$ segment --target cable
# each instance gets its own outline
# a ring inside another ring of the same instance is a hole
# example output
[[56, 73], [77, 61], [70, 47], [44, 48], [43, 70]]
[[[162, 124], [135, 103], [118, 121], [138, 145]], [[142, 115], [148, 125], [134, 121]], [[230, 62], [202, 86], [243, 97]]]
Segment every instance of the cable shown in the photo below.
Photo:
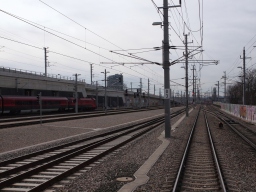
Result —
[[[102, 67], [101, 65], [81, 59], [71, 56], [60, 53], [53, 51], [49, 51], [49, 52], [59, 55], [70, 58], [76, 60], [88, 63], [97, 65]], [[11, 41], [21, 44], [31, 47], [42, 50], [44, 49], [33, 45], [31, 45], [21, 42], [7, 38], [0, 36], [0, 38], [1, 38]], [[138, 71], [131, 69], [129, 69], [143, 76], [148, 77], [143, 74], [138, 72]], [[114, 69], [112, 69], [109, 67], [104, 67], [115, 71], [122, 72], [122, 71]], [[135, 77], [139, 77], [141, 76], [137, 76], [129, 73], [125, 73]], [[159, 83], [159, 82], [153, 79], [149, 79], [153, 82], [155, 82]]]
[[[80, 24], [74, 20], [67, 16], [51, 6], [47, 4], [41, 0], [38, 0], [55, 11], [67, 18], [78, 25], [94, 34], [95, 35], [103, 39], [113, 45], [121, 49], [120, 47], [114, 44], [106, 39], [90, 30], [84, 26]], [[109, 60], [111, 60], [105, 57], [103, 58], [105, 58]], [[91, 51], [92, 52], [96, 54], [95, 52]], [[104, 56], [100, 55], [102, 57]], [[88, 50], [87, 48], [86, 50]]]
[[0, 11], [5, 13], [13, 17], [26, 23], [35, 27], [48, 33], [63, 40], [79, 47], [90, 52], [102, 57], [108, 60], [112, 60], [108, 58], [93, 51], [87, 48], [85, 48], [69, 40], [55, 34], [40, 27], [35, 25], [36, 24], [30, 23], [31, 22], [25, 20], [22, 18], [7, 12], [0, 9]]
[[123, 49], [113, 43], [109, 41], [101, 36], [90, 30], [84, 26], [80, 24], [74, 20], [67, 16], [51, 6], [47, 4], [41, 0], [39, 0], [39, 1], [52, 9], [68, 19], [80, 26], [85, 29], [97, 36], [111, 44], [121, 49]]
[[43, 50], [44, 49], [36, 46], [31, 45], [21, 42], [7, 38], [0, 36], [0, 38], [1, 38], [11, 41], [21, 44], [32, 47], [34, 48]]
[[12, 51], [17, 52], [22, 54], [27, 55], [31, 57], [35, 57], [33, 58], [40, 60], [44, 60], [44, 58], [42, 57], [34, 56], [30, 54], [29, 54], [19, 51], [9, 48], [6, 46], [3, 48], [8, 49]]
[[[24, 20], [25, 19], [23, 19], [19, 17], [4, 11], [0, 9], [0, 11], [1, 11], [13, 17], [22, 21], [35, 27], [44, 31], [61, 39], [66, 41], [79, 47], [85, 49], [84, 47], [81, 46], [73, 42], [68, 40], [53, 33], [41, 28], [41, 27], [36, 26], [36, 25]], [[91, 62], [83, 60], [69, 56], [59, 53], [51, 51], [50, 52], [64, 56], [74, 59], [87, 62], [87, 63], [91, 63]], [[88, 49], [85, 50], [87, 50], [91, 52], [108, 60], [110, 60], [114, 62], [116, 62], [112, 60], [106, 57], [95, 52]], [[136, 72], [142, 75], [142, 74], [137, 71], [134, 72]]]
[[19, 61], [13, 60], [2, 58], [1, 59], [14, 62], [24, 64], [31, 65], [39, 67], [44, 67], [42, 66], [33, 64], [21, 62]]

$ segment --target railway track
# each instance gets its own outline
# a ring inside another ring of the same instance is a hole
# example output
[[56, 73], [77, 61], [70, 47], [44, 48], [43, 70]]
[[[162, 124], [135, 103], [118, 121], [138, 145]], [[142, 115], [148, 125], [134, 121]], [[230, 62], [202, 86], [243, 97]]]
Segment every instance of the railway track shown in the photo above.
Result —
[[[223, 177], [219, 162], [212, 138], [207, 118], [205, 114], [203, 115], [199, 110], [198, 114], [194, 122], [194, 124], [189, 136], [187, 143], [176, 177], [172, 190], [173, 192], [180, 191], [226, 191], [226, 188]], [[204, 117], [205, 125], [201, 124], [197, 124], [198, 121], [202, 122]]]
[[[43, 123], [47, 123], [51, 122], [62, 121], [78, 119], [85, 118], [96, 117], [104, 115], [112, 115], [124, 113], [128, 113], [145, 111], [150, 110], [154, 110], [157, 108], [151, 108], [147, 109], [143, 108], [145, 109], [135, 109], [137, 110], [131, 109], [115, 110], [111, 110], [106, 113], [102, 111], [90, 112], [86, 112], [75, 114], [75, 113], [47, 115], [43, 115]], [[0, 121], [0, 129], [2, 128], [15, 127], [24, 125], [39, 124], [40, 122], [40, 116], [34, 116], [30, 117], [22, 117], [10, 118], [1, 118]]]
[[222, 121], [229, 127], [240, 137], [255, 150], [256, 150], [256, 132], [242, 123], [238, 121], [233, 118], [229, 117], [229, 116], [222, 112], [211, 109], [213, 111], [208, 111], [210, 112], [220, 119]]
[[[41, 191], [51, 186], [57, 182], [66, 178], [81, 169], [85, 171], [95, 164], [99, 162], [102, 158], [121, 147], [153, 129], [164, 122], [164, 116], [159, 117], [149, 121], [143, 122], [103, 134], [59, 146], [47, 149], [9, 160], [0, 163], [0, 191], [24, 191], [35, 192]], [[171, 117], [174, 117], [184, 112], [184, 108], [172, 114]]]

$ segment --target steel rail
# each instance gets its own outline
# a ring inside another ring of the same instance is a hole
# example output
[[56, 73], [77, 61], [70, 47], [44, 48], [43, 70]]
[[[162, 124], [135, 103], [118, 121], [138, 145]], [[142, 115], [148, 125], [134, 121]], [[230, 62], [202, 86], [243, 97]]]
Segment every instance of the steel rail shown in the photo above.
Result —
[[184, 151], [182, 159], [180, 164], [179, 169], [177, 173], [175, 182], [173, 188], [172, 192], [174, 192], [178, 191], [178, 185], [179, 181], [181, 178], [181, 173], [184, 168], [185, 159], [187, 158], [189, 146], [190, 146], [191, 142], [194, 132], [194, 130], [196, 126], [198, 118], [200, 113], [201, 107], [200, 107], [198, 111], [198, 113], [193, 124], [191, 131], [189, 135], [189, 137]]
[[[233, 126], [224, 119], [214, 112], [217, 117], [218, 118], [224, 122], [238, 135], [246, 142], [255, 150], [256, 150], [256, 144], [251, 141], [239, 131]], [[227, 118], [232, 120], [232, 119], [226, 116], [225, 117]]]
[[[23, 161], [26, 159], [32, 158], [47, 153], [68, 147], [81, 143], [95, 139], [103, 137], [124, 131], [128, 129], [131, 129], [136, 126], [140, 126], [146, 123], [148, 123], [152, 121], [148, 121], [146, 122], [141, 122], [134, 125], [126, 126], [126, 127], [111, 131], [101, 134], [93, 136], [88, 138], [82, 139], [64, 144], [53, 147], [47, 149], [32, 153], [19, 157], [4, 161], [5, 162], [0, 162], [0, 167], [6, 166], [6, 165], [14, 163], [19, 161]], [[64, 152], [60, 154], [53, 155], [37, 161], [26, 164], [6, 171], [4, 172], [0, 172], [0, 177], [12, 174], [23, 169], [25, 169], [38, 163], [42, 163], [41, 164], [51, 160], [55, 159], [59, 157], [63, 154], [66, 153], [71, 153], [69, 152], [76, 149], [71, 149], [68, 151]], [[97, 143], [97, 140], [96, 142], [90, 143], [85, 145], [85, 146], [89, 146], [93, 144], [93, 143]], [[163, 117], [164, 116], [156, 118], [157, 119], [162, 119]]]
[[[145, 127], [146, 126], [148, 126], [148, 124], [147, 124], [135, 128], [131, 130], [125, 131], [124, 132], [120, 134], [116, 134], [109, 136], [109, 137], [102, 140], [93, 144], [90, 146], [83, 146], [83, 147], [71, 152], [49, 162], [49, 163], [41, 165], [41, 161], [39, 164], [41, 166], [39, 166], [28, 171], [23, 173], [21, 173], [12, 177], [7, 179], [0, 182], [0, 188], [6, 187], [6, 186], [16, 182], [19, 180], [23, 179], [37, 173], [50, 167], [57, 164], [74, 157], [86, 152], [87, 151], [92, 150], [92, 149], [118, 138], [121, 136], [122, 136], [126, 135], [130, 133], [138, 130]], [[159, 118], [158, 120], [157, 118], [156, 122], [159, 123]], [[163, 121], [163, 117], [161, 120], [160, 118], [161, 123]], [[149, 122], [149, 124], [151, 123], [153, 122]]]
[[[14, 159], [9, 159], [5, 161], [0, 162], [0, 166], [5, 166], [6, 164], [13, 163], [16, 161], [21, 161], [25, 159], [30, 158], [34, 156], [40, 155], [41, 153], [45, 153], [62, 148], [70, 146], [71, 145], [75, 145], [84, 142], [94, 139], [102, 137], [119, 132], [120, 131], [132, 128], [132, 127], [141, 125], [148, 121], [147, 119], [146, 121], [140, 122], [133, 125], [128, 125], [122, 128], [119, 128], [115, 130], [109, 131], [108, 132], [92, 136], [87, 138], [81, 139], [75, 141], [67, 142], [67, 143], [45, 149], [35, 152], [30, 153], [22, 156], [13, 158]], [[181, 109], [171, 114], [171, 117], [173, 117], [182, 113], [183, 111], [184, 113], [184, 109]], [[1, 172], [0, 175], [1, 177]]]
[[85, 166], [90, 164], [103, 157], [115, 150], [123, 146], [129, 142], [148, 132], [158, 126], [162, 124], [163, 124], [164, 120], [162, 120], [162, 121], [149, 128], [145, 129], [145, 130], [135, 134], [134, 136], [127, 140], [117, 145], [106, 151], [79, 165], [61, 174], [56, 177], [51, 179], [44, 183], [36, 187], [31, 190], [28, 191], [30, 192], [37, 192], [40, 190], [46, 189], [46, 188], [60, 180], [73, 173], [77, 171]]
[[222, 172], [221, 170], [219, 161], [217, 155], [215, 147], [213, 141], [210, 129], [208, 122], [208, 120], [205, 112], [204, 111], [204, 115], [207, 128], [209, 138], [211, 146], [212, 152], [214, 159], [215, 163], [218, 173], [219, 178], [221, 185], [221, 189], [222, 187], [223, 192], [226, 192], [227, 191], [226, 186], [224, 181]]
[[[28, 113], [28, 114], [19, 115], [15, 116], [10, 115], [6, 116], [1, 116], [0, 114], [0, 118], [1, 122], [17, 121], [27, 120], [31, 120], [40, 118], [41, 117], [37, 114], [32, 114]], [[50, 113], [49, 112], [44, 114], [44, 117], [48, 118], [52, 117], [54, 118], [58, 117], [73, 116], [77, 116], [78, 114], [77, 114], [73, 112], [59, 113], [56, 112]], [[129, 111], [133, 112], [140, 111], [151, 110], [162, 109], [160, 108], [147, 108], [137, 109], [126, 108], [122, 109], [115, 110], [113, 109], [107, 111], [111, 112], [118, 112], [122, 111], [124, 112]], [[80, 115], [85, 115], [96, 114], [100, 113], [101, 114], [105, 114], [104, 111], [100, 110], [96, 110], [92, 111], [87, 111], [79, 112], [79, 116]]]
[[[74, 145], [95, 139], [105, 137], [108, 135], [114, 134], [119, 132], [122, 131], [133, 128], [135, 126], [137, 126], [145, 124], [145, 122], [141, 122], [134, 125], [130, 125], [123, 128], [120, 128], [116, 130], [110, 131], [106, 133], [101, 134], [90, 137], [89, 138], [81, 139], [63, 144], [53, 147], [42, 150], [35, 152], [22, 156], [11, 159], [1, 162], [0, 163], [0, 167], [3, 167], [9, 164], [12, 164], [19, 161], [23, 161], [40, 155], [61, 149]], [[34, 165], [38, 162], [42, 163], [41, 164], [47, 161], [55, 159], [61, 156], [61, 154], [56, 154], [51, 156], [50, 156], [40, 160], [26, 164], [21, 165], [23, 166], [16, 167], [12, 169], [7, 170], [3, 172], [0, 172], [0, 177], [12, 174], [18, 171], [20, 171]], [[177, 112], [172, 114], [172, 116], [174, 116], [184, 112], [184, 109], [178, 111]], [[97, 141], [84, 145], [92, 145], [92, 144], [97, 142]], [[67, 153], [75, 149], [70, 149], [69, 151], [64, 152], [62, 153]], [[162, 118], [164, 117], [160, 117], [158, 118]], [[146, 122], [148, 123], [148, 119]]]
[[256, 131], [254, 131], [249, 128], [247, 128], [249, 127], [240, 122], [235, 120], [234, 119], [230, 117], [226, 114], [224, 112], [218, 111], [218, 113], [222, 114], [224, 116], [229, 119], [234, 121], [241, 126], [245, 128], [250, 132], [255, 135], [256, 135]]
[[[91, 144], [88, 146], [79, 147], [77, 150], [72, 150], [71, 154], [69, 154], [66, 152], [64, 153], [64, 157], [58, 156], [57, 155], [54, 161], [52, 158], [47, 160], [50, 160], [50, 163], [48, 165], [46, 164], [39, 166], [30, 170], [30, 172], [28, 172], [22, 173], [16, 176], [5, 180], [1, 182], [0, 181], [0, 186], [1, 188], [5, 187], [14, 183], [18, 180], [20, 179], [24, 179], [24, 178], [32, 175], [36, 173], [41, 171], [43, 169], [47, 169], [47, 167], [48, 167], [65, 160], [65, 159], [69, 159], [91, 149], [94, 147], [98, 146], [115, 139], [119, 137], [121, 135], [125, 135], [132, 131], [140, 129], [146, 126], [148, 126], [152, 124], [154, 122], [146, 122], [148, 123], [144, 123], [144, 125], [140, 125], [140, 126], [135, 128], [132, 130], [125, 131], [121, 134], [115, 134], [115, 135], [105, 139], [102, 141], [95, 142]], [[164, 118], [156, 118], [158, 119], [154, 120], [157, 125], [162, 124], [163, 120], [162, 119]], [[176, 116], [185, 111], [184, 110], [184, 109], [172, 114], [172, 116]], [[54, 179], [54, 181], [60, 177], [62, 177], [68, 173], [62, 174], [62, 176], [59, 176]], [[43, 164], [43, 162], [41, 161], [36, 161], [40, 163], [38, 164]], [[37, 191], [39, 186], [35, 189], [31, 191]], [[49, 182], [53, 182], [53, 181], [49, 181], [48, 180], [47, 185], [49, 185]], [[86, 160], [85, 164], [90, 162]]]
[[[109, 115], [122, 114], [136, 112], [146, 111], [148, 109], [142, 109], [138, 110], [133, 110], [117, 111], [113, 111], [106, 114], [104, 112], [90, 113], [91, 114], [86, 113], [78, 114], [70, 114], [58, 116], [46, 117], [43, 118], [43, 122], [46, 123], [58, 121], [74, 120], [75, 119], [87, 118], [96, 117], [104, 115], [104, 116]], [[40, 117], [34, 118], [36, 117], [32, 117], [30, 120], [29, 118], [24, 120], [22, 119], [18, 122], [13, 122], [13, 119], [10, 123], [9, 119], [7, 122], [1, 122], [0, 125], [0, 129], [3, 128], [13, 127], [25, 125], [38, 124], [40, 123], [39, 118]], [[151, 108], [150, 110], [152, 110]]]

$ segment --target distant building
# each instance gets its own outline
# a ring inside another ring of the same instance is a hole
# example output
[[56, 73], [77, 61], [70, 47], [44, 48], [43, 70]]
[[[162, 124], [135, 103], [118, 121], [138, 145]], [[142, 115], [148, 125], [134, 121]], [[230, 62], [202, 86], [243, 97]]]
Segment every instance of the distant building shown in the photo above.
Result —
[[107, 87], [110, 88], [118, 90], [123, 90], [123, 75], [121, 74], [114, 74], [116, 75], [111, 75], [107, 77]]

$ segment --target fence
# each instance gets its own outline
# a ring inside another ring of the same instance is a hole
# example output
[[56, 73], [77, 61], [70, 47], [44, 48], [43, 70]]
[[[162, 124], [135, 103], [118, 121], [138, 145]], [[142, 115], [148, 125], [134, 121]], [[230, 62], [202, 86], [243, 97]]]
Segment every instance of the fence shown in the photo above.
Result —
[[[12, 73], [16, 73], [30, 75], [40, 76], [45, 77], [45, 73], [32, 71], [19, 69], [6, 67], [1, 67], [0, 65], [0, 71]], [[54, 74], [47, 74], [47, 77], [52, 78], [63, 80], [75, 81], [75, 77], [63, 76], [62, 77], [59, 73], [58, 75]], [[85, 79], [78, 79], [78, 82], [85, 82]]]
[[256, 106], [245, 105], [233, 104], [217, 102], [214, 102], [215, 105], [219, 105], [221, 108], [223, 110], [235, 116], [243, 119], [253, 123], [256, 123]]

